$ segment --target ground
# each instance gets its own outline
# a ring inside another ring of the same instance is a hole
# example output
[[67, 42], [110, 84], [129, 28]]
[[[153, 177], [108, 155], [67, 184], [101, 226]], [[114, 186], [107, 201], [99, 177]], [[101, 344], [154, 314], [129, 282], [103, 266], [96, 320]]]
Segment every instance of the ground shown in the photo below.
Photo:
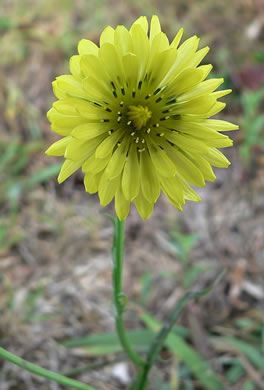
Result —
[[[198, 191], [202, 199], [200, 203], [187, 202], [182, 213], [174, 209], [164, 196], [160, 198], [150, 219], [142, 221], [133, 207], [126, 222], [126, 233], [124, 263], [124, 290], [128, 297], [126, 324], [130, 330], [148, 330], [146, 318], [165, 321], [180, 297], [189, 289], [202, 289], [210, 286], [224, 269], [224, 277], [207, 297], [190, 302], [182, 315], [174, 332], [190, 348], [188, 356], [182, 344], [164, 346], [160, 358], [150, 376], [149, 389], [214, 389], [213, 385], [203, 385], [197, 371], [197, 357], [203, 373], [205, 360], [227, 390], [263, 389], [264, 329], [264, 171], [263, 142], [264, 6], [262, 0], [206, 1], [121, 1], [35, 1], [3, 0], [1, 4], [0, 29], [1, 37], [0, 77], [0, 211], [0, 312], [0, 342], [3, 347], [24, 358], [49, 369], [65, 373], [98, 389], [127, 389], [135, 373], [110, 332], [115, 332], [111, 300], [111, 246], [113, 227], [106, 214], [114, 214], [113, 205], [101, 209], [97, 196], [85, 193], [80, 172], [60, 186], [55, 180], [62, 160], [45, 157], [44, 151], [57, 137], [51, 130], [45, 115], [54, 99], [50, 83], [58, 75], [68, 72], [68, 59], [76, 52], [77, 42], [83, 37], [97, 41], [105, 25], [129, 24], [140, 15], [159, 14], [164, 31], [172, 38], [183, 25], [185, 29], [185, 38], [195, 34], [201, 37], [200, 47], [208, 45], [212, 48], [206, 60], [214, 65], [214, 75], [225, 78], [225, 86], [233, 88], [233, 94], [225, 99], [228, 107], [219, 117], [240, 124], [241, 130], [232, 134], [235, 146], [225, 151], [232, 164], [228, 169], [215, 169], [217, 180]], [[6, 362], [1, 362], [0, 390], [58, 390], [64, 387], [32, 375]], [[65, 341], [92, 336], [84, 348], [84, 339], [70, 348], [65, 346]], [[147, 332], [138, 336], [138, 346], [144, 348], [145, 337], [152, 336]], [[105, 334], [111, 340], [107, 343], [102, 335], [94, 346], [92, 335]]]

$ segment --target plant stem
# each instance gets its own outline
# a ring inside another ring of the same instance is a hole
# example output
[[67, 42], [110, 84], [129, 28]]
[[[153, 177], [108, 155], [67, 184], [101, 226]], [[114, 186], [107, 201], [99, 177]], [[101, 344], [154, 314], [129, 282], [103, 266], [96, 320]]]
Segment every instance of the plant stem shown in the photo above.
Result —
[[112, 277], [113, 287], [113, 300], [115, 312], [115, 318], [116, 328], [119, 338], [121, 344], [125, 351], [129, 357], [134, 363], [136, 367], [140, 367], [144, 365], [144, 363], [140, 356], [135, 352], [130, 343], [127, 336], [125, 329], [123, 318], [123, 313], [125, 309], [127, 298], [122, 289], [123, 248], [124, 240], [124, 221], [120, 221], [117, 216], [114, 225], [114, 233], [112, 249], [113, 269]]
[[0, 348], [0, 357], [24, 369], [37, 375], [45, 378], [74, 389], [79, 390], [97, 390], [94, 388], [86, 385], [82, 383], [59, 374], [40, 367], [40, 366], [36, 365], [25, 360], [9, 352], [2, 348]]

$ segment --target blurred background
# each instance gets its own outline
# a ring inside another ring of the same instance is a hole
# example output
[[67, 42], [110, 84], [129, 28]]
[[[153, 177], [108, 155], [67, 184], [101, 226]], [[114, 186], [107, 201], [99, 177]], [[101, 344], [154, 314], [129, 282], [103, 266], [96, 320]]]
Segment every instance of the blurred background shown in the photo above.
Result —
[[[54, 100], [51, 85], [56, 76], [69, 72], [68, 66], [69, 56], [76, 54], [78, 40], [85, 38], [98, 42], [101, 31], [108, 25], [124, 24], [128, 29], [137, 16], [159, 14], [163, 30], [172, 39], [180, 28], [185, 27], [184, 39], [196, 34], [201, 37], [200, 47], [209, 45], [211, 49], [204, 62], [213, 64], [213, 77], [225, 77], [225, 87], [234, 89], [224, 100], [228, 106], [218, 117], [240, 124], [240, 131], [230, 133], [235, 145], [224, 152], [233, 164], [227, 169], [215, 169], [217, 180], [198, 191], [203, 200], [198, 204], [187, 203], [182, 214], [172, 207], [164, 197], [160, 198], [150, 219], [142, 222], [133, 207], [126, 224], [124, 287], [129, 299], [126, 321], [131, 341], [140, 352], [145, 352], [156, 321], [164, 321], [185, 290], [207, 288], [224, 268], [226, 276], [209, 296], [188, 305], [151, 374], [148, 390], [240, 389], [245, 390], [264, 389], [264, 99], [264, 0], [258, 0], [125, 0], [31, 0], [1, 0], [0, 12], [0, 312], [0, 344], [12, 352], [47, 368], [65, 373], [99, 389], [127, 389], [134, 374], [115, 337], [111, 300], [111, 264], [110, 251], [113, 228], [104, 213], [114, 214], [113, 204], [105, 209], [100, 208], [97, 196], [85, 193], [80, 171], [60, 186], [55, 181], [63, 160], [44, 156], [44, 150], [59, 137], [51, 132], [46, 113]], [[64, 387], [33, 376], [6, 362], [0, 362], [0, 390], [60, 390]]]

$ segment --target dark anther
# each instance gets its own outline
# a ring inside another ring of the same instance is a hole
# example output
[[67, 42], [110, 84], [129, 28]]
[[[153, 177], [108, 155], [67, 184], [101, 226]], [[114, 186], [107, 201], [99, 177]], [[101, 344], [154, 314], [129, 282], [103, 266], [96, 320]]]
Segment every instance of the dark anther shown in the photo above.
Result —
[[121, 88], [121, 91], [124, 96], [125, 94], [125, 90], [122, 86]]
[[159, 87], [156, 91], [155, 89], [154, 95], [158, 94], [159, 93], [161, 89]]
[[112, 92], [115, 97], [116, 99], [117, 97], [117, 95], [115, 90], [112, 90]]
[[109, 108], [105, 108], [106, 111], [111, 112], [113, 111]]
[[156, 101], [156, 103], [160, 102], [162, 99], [160, 96]]
[[101, 104], [97, 103], [98, 102], [94, 102], [93, 101], [94, 105], [101, 107]]
[[103, 119], [103, 122], [110, 122], [110, 120], [108, 119]]
[[122, 100], [120, 103], [121, 108], [122, 106], [123, 108], [124, 103]]
[[166, 117], [162, 117], [161, 119], [160, 117], [160, 121], [162, 121], [166, 120]]
[[113, 81], [111, 81], [111, 84], [114, 89], [116, 89], [115, 85]]
[[135, 90], [133, 90], [132, 93], [132, 98], [135, 98], [136, 94]]
[[145, 98], [146, 100], [150, 98], [151, 96], [151, 94], [148, 94]]
[[165, 111], [162, 111], [162, 113], [169, 113], [171, 111], [167, 110], [163, 110]]
[[138, 86], [139, 91], [140, 90], [142, 85], [142, 81], [139, 81]]

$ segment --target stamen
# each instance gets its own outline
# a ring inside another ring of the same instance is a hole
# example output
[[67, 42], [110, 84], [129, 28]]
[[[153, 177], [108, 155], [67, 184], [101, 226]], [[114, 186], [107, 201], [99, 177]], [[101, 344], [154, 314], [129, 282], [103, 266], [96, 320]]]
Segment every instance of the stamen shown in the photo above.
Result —
[[137, 137], [135, 141], [137, 144], [139, 141], [139, 137]]
[[138, 86], [139, 91], [140, 90], [142, 85], [142, 81], [139, 81]]
[[153, 127], [157, 127], [158, 128], [159, 127], [159, 123], [157, 123], [153, 125]]
[[127, 122], [127, 125], [129, 125], [133, 122], [131, 120]]
[[120, 101], [120, 106], [123, 107], [124, 103], [123, 101]]
[[119, 142], [117, 142], [117, 147], [120, 147], [121, 145], [121, 143]]
[[146, 132], [148, 135], [151, 131], [151, 128], [148, 128]]
[[115, 98], [117, 98], [117, 94], [115, 90], [113, 88], [112, 92]]
[[148, 94], [145, 98], [146, 100], [150, 98], [151, 96], [151, 94]]
[[133, 88], [132, 94], [132, 98], [135, 98], [136, 94], [135, 88], [134, 90]]
[[110, 136], [113, 132], [113, 130], [109, 130], [108, 133]]
[[135, 135], [135, 132], [131, 132], [130, 135], [133, 136]]
[[124, 96], [125, 94], [125, 90], [122, 86], [121, 88], [121, 91]]
[[103, 119], [103, 122], [110, 122], [110, 120], [108, 119]]
[[116, 87], [113, 81], [111, 81], [111, 86], [112, 84], [113, 89], [116, 89]]
[[155, 90], [154, 95], [158, 94], [161, 90], [161, 88], [157, 88], [159, 89]]
[[157, 103], [161, 101], [162, 99], [162, 97], [159, 97], [155, 102]]
[[108, 108], [104, 107], [105, 110], [109, 112], [113, 112], [112, 111], [111, 109], [107, 107]]
[[137, 149], [140, 154], [142, 152], [145, 151], [145, 148], [139, 149], [140, 148]]
[[117, 121], [119, 124], [122, 118], [120, 115], [117, 120]]

